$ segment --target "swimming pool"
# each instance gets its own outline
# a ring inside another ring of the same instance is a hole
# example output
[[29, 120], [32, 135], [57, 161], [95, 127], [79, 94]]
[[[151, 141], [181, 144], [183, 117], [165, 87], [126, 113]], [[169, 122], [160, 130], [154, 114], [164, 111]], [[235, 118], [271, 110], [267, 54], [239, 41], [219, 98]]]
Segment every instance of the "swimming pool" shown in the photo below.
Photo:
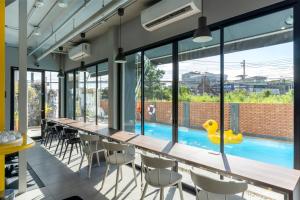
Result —
[[[249, 137], [244, 136], [244, 140], [241, 144], [229, 145], [225, 145], [225, 152], [229, 154], [255, 160], [286, 167], [293, 168], [293, 143], [289, 142], [283, 142], [275, 140], [259, 138]], [[178, 131], [178, 141], [181, 143], [210, 150], [219, 151], [219, 145], [212, 144], [208, 139], [206, 131], [188, 128], [180, 127]], [[145, 135], [161, 139], [167, 140], [171, 140], [172, 136], [172, 126], [156, 123], [145, 123]], [[138, 122], [135, 127], [135, 131], [138, 135], [141, 131], [141, 126]]]

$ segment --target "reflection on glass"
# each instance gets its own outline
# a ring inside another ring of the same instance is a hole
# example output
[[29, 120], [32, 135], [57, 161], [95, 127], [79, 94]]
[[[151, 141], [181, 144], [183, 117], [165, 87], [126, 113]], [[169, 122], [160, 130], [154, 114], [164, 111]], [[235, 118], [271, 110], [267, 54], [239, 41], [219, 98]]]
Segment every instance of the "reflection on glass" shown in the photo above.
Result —
[[18, 125], [19, 127], [19, 109], [18, 105], [19, 97], [19, 72], [18, 70], [14, 70], [14, 130], [18, 130], [19, 129]]
[[209, 133], [210, 130], [206, 130], [204, 124], [209, 120], [214, 120], [216, 124], [220, 124], [220, 40], [219, 42], [220, 35], [220, 31], [212, 31], [213, 40], [202, 44], [193, 42], [192, 37], [178, 42], [179, 56], [179, 87], [178, 118], [179, 124], [178, 137], [178, 141], [185, 144], [210, 150], [219, 151], [220, 149], [220, 141], [218, 137], [216, 142], [211, 140]]
[[95, 123], [96, 121], [96, 74], [96, 66], [92, 66], [92, 67], [87, 68], [86, 77], [86, 122], [91, 122]]
[[76, 89], [75, 106], [75, 119], [80, 121], [84, 121], [84, 95], [85, 91], [84, 84], [85, 72], [81, 71], [77, 71], [76, 74], [76, 80], [75, 85]]
[[[231, 26], [224, 29], [225, 47], [224, 45], [225, 56], [225, 72], [228, 76], [224, 84], [225, 96], [225, 140], [229, 142], [225, 146], [226, 153], [260, 161], [292, 168], [293, 166], [293, 114], [294, 83], [293, 72], [293, 25], [285, 23], [285, 19], [293, 15], [293, 9], [288, 9]], [[233, 130], [235, 141], [229, 140], [229, 136], [228, 130]], [[244, 139], [239, 141], [238, 133]]]
[[74, 77], [73, 72], [70, 72], [66, 74], [66, 106], [66, 114], [67, 118], [71, 118], [71, 120], [74, 116], [74, 100], [73, 102], [74, 96]]
[[42, 73], [40, 72], [29, 72], [28, 70], [27, 75], [27, 82], [28, 102], [27, 110], [28, 124], [28, 128], [32, 128], [40, 126], [41, 118], [41, 98], [42, 78]]
[[45, 118], [58, 118], [59, 96], [59, 81], [57, 76], [58, 72], [52, 72], [46, 71], [45, 74]]
[[145, 123], [144, 130], [146, 135], [166, 140], [172, 140], [172, 76], [173, 69], [172, 60], [172, 45], [171, 44], [149, 50], [145, 51], [144, 62], [145, 73], [144, 76], [144, 91], [145, 103], [144, 107], [145, 111], [144, 115]]
[[108, 75], [108, 64], [109, 63], [105, 62], [98, 65], [98, 71], [97, 76], [98, 80], [97, 103], [98, 109], [97, 107], [98, 113], [98, 117], [97, 115], [98, 120], [98, 124], [102, 124], [106, 126], [108, 126], [109, 112], [109, 101], [108, 94], [109, 90], [108, 81], [109, 76]]
[[123, 130], [139, 134], [141, 133], [141, 53], [139, 52], [134, 54], [133, 54], [126, 57], [127, 62], [123, 70], [123, 106], [123, 119]]

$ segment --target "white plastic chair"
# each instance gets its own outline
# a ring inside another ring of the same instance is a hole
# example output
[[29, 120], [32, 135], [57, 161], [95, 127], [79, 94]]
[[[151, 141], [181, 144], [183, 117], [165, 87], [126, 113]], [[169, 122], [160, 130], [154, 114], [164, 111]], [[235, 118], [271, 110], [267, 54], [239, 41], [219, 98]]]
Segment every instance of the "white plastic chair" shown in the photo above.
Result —
[[122, 173], [121, 169], [122, 165], [130, 164], [131, 163], [133, 171], [135, 183], [137, 187], [137, 180], [135, 168], [135, 152], [133, 151], [134, 152], [130, 151], [135, 148], [126, 144], [121, 144], [113, 142], [109, 142], [108, 140], [104, 139], [102, 142], [105, 152], [106, 165], [107, 165], [104, 178], [102, 182], [101, 190], [103, 188], [105, 181], [106, 177], [107, 177], [110, 166], [111, 165], [116, 165], [117, 167], [117, 172], [115, 188], [115, 198], [117, 195], [118, 183], [120, 171]]
[[[198, 174], [191, 170], [191, 172], [190, 170], [192, 180], [195, 185], [196, 195], [196, 199], [201, 200], [245, 200], [244, 197], [244, 193], [248, 188], [248, 184], [244, 182], [230, 181], [217, 180], [209, 177]], [[242, 193], [242, 196], [238, 196], [239, 193]], [[202, 189], [199, 191], [198, 187]]]
[[79, 172], [80, 170], [85, 156], [87, 156], [89, 168], [88, 173], [88, 177], [90, 178], [91, 173], [91, 169], [92, 165], [93, 155], [96, 154], [97, 161], [99, 166], [100, 166], [99, 154], [98, 153], [102, 151], [104, 151], [104, 149], [101, 149], [99, 142], [101, 142], [99, 136], [93, 135], [80, 134], [80, 137], [82, 148], [83, 153], [79, 167]]
[[180, 195], [180, 199], [183, 200], [182, 183], [181, 184], [182, 176], [182, 175], [178, 173], [166, 168], [170, 168], [176, 166], [176, 162], [172, 160], [169, 160], [160, 158], [150, 157], [145, 155], [141, 155], [142, 163], [143, 167], [142, 168], [145, 174], [145, 178], [146, 182], [142, 195], [141, 200], [143, 200], [145, 196], [147, 189], [148, 185], [150, 185], [157, 188], [160, 188], [160, 200], [164, 200], [164, 188], [167, 187], [173, 186], [177, 184], [179, 189]]

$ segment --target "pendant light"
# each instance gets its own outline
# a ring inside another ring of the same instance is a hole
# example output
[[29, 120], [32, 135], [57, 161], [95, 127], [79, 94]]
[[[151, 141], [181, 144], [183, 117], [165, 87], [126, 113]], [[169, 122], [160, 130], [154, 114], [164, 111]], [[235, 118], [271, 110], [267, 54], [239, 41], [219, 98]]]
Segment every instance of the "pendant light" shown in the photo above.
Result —
[[[79, 70], [82, 72], [86, 72], [85, 63], [84, 59], [84, 55], [82, 53], [80, 66]], [[83, 31], [80, 35], [81, 39], [81, 43], [84, 43], [85, 42], [85, 38], [86, 36], [84, 32]], [[81, 47], [83, 48], [83, 46]], [[81, 50], [83, 51], [83, 49]]]
[[119, 8], [118, 10], [118, 14], [120, 18], [119, 33], [119, 44], [118, 53], [115, 59], [115, 63], [123, 64], [127, 62], [126, 59], [125, 54], [124, 56], [123, 48], [121, 46], [122, 42], [121, 44], [122, 24], [122, 23], [121, 19], [124, 14], [124, 10], [123, 8]]
[[68, 3], [67, 0], [59, 0], [58, 2], [58, 6], [61, 8], [67, 8], [68, 7]]
[[60, 59], [59, 65], [60, 63], [60, 68], [59, 72], [57, 76], [58, 78], [63, 79], [65, 76], [64, 75], [62, 61], [62, 56], [63, 48], [61, 45], [59, 48], [60, 55], [59, 59]]
[[41, 34], [40, 27], [38, 26], [34, 26], [33, 35], [37, 36], [41, 36]]
[[204, 16], [203, 15], [204, 7], [203, 9], [203, 4], [204, 0], [201, 0], [201, 6], [202, 12], [201, 10], [201, 15], [198, 20], [198, 27], [194, 33], [193, 40], [194, 42], [201, 43], [207, 42], [212, 40], [213, 38], [211, 34], [211, 32], [208, 26], [207, 25], [207, 18]]

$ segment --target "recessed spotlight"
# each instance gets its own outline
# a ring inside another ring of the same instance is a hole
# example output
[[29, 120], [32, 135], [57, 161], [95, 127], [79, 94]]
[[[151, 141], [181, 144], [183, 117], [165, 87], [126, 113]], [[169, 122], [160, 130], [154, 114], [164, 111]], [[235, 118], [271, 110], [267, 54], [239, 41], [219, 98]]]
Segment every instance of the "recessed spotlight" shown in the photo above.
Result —
[[40, 8], [44, 6], [45, 5], [44, 0], [36, 0], [35, 5], [36, 7]]
[[40, 27], [38, 26], [34, 26], [33, 34], [36, 36], [40, 36], [41, 34]]
[[58, 2], [58, 6], [62, 8], [64, 8], [68, 7], [68, 3], [67, 0], [59, 0]]
[[285, 20], [285, 24], [289, 25], [293, 25], [293, 15], [288, 16]]

